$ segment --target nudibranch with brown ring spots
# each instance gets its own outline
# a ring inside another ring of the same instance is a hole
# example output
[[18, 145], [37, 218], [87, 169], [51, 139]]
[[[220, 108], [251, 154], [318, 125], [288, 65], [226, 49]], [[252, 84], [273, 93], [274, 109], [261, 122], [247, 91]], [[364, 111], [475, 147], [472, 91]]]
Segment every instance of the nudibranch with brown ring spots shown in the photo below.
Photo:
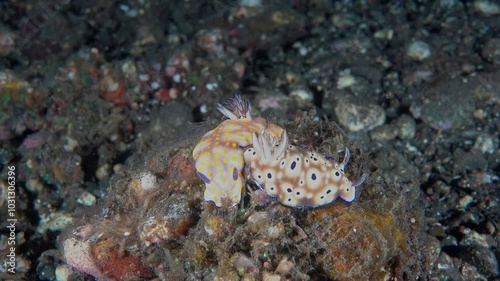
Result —
[[263, 118], [251, 116], [251, 104], [239, 94], [235, 94], [233, 98], [229, 99], [225, 104], [217, 104], [217, 109], [229, 119], [224, 121], [213, 130], [204, 135], [194, 149], [193, 154], [195, 165], [197, 175], [202, 179], [206, 186], [204, 197], [205, 201], [213, 201], [217, 207], [222, 207], [224, 198], [229, 199], [233, 206], [240, 202], [242, 190], [246, 182], [245, 178], [243, 175], [244, 162], [243, 153], [245, 148], [253, 144], [252, 134], [263, 131], [268, 134], [277, 138], [281, 135], [283, 129], [277, 125], [268, 122]]
[[293, 207], [316, 207], [328, 204], [339, 197], [348, 202], [352, 202], [355, 197], [355, 189], [365, 181], [367, 174], [363, 174], [361, 178], [351, 183], [345, 174], [344, 169], [348, 162], [350, 157], [349, 149], [346, 149], [344, 160], [340, 164], [316, 152], [307, 150], [289, 144], [287, 134], [283, 130], [280, 142], [274, 135], [263, 132], [259, 134], [253, 133], [252, 139], [253, 147], [246, 149], [244, 153], [244, 157], [249, 173], [248, 177], [267, 192], [270, 196], [277, 197], [282, 204]]

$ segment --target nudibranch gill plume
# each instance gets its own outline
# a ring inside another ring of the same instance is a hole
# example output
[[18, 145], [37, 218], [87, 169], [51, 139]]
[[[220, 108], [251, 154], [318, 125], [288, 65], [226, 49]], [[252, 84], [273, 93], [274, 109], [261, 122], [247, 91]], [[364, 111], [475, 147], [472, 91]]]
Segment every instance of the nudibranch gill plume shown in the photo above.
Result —
[[243, 174], [244, 162], [243, 153], [246, 148], [252, 145], [252, 134], [258, 132], [263, 132], [277, 138], [281, 135], [283, 129], [275, 124], [269, 123], [261, 117], [251, 117], [251, 103], [238, 94], [235, 94], [234, 98], [230, 99], [224, 104], [217, 104], [217, 109], [229, 119], [224, 121], [213, 130], [205, 134], [194, 149], [193, 154], [195, 162], [196, 173], [204, 182], [206, 186], [204, 197], [205, 201], [212, 201], [220, 208], [223, 204], [223, 198], [229, 199], [233, 206], [239, 203], [241, 198], [242, 189], [246, 182]]

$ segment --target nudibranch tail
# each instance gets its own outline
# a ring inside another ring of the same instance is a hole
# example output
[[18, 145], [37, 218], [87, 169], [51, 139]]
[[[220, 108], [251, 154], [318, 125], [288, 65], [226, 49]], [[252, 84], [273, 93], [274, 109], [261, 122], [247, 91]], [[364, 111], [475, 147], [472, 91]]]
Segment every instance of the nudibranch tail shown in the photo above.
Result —
[[243, 98], [240, 93], [235, 93], [233, 98], [229, 99], [226, 103], [222, 104], [217, 104], [216, 108], [223, 114], [227, 117], [232, 120], [236, 120], [238, 119], [245, 118], [252, 121], [251, 110], [251, 104], [249, 100]]

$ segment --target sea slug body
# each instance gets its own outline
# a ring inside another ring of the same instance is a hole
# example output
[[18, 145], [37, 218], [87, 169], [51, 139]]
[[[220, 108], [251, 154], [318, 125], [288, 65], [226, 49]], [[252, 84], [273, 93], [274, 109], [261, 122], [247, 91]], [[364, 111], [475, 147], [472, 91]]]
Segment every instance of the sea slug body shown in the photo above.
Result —
[[254, 133], [252, 137], [253, 147], [247, 148], [244, 153], [244, 157], [248, 172], [248, 176], [271, 196], [276, 197], [282, 204], [293, 207], [316, 207], [331, 203], [338, 197], [348, 202], [354, 201], [355, 195], [355, 189], [366, 180], [366, 174], [356, 181], [351, 183], [343, 171], [349, 160], [350, 153], [347, 148], [343, 162], [339, 163], [316, 152], [307, 150], [289, 144], [287, 134], [283, 131], [279, 143], [275, 136], [265, 133], [258, 134]]
[[240, 202], [242, 190], [246, 182], [245, 178], [243, 175], [244, 161], [243, 154], [244, 150], [252, 144], [252, 133], [263, 132], [277, 138], [280, 136], [283, 129], [275, 124], [269, 123], [261, 117], [251, 117], [251, 105], [249, 101], [244, 99], [241, 95], [235, 94], [234, 98], [230, 99], [223, 105], [217, 103], [217, 109], [229, 119], [224, 121], [213, 130], [204, 135], [194, 149], [193, 156], [197, 175], [203, 180], [206, 186], [204, 197], [205, 201], [212, 201], [220, 208], [223, 204], [223, 199], [228, 199], [233, 206]]

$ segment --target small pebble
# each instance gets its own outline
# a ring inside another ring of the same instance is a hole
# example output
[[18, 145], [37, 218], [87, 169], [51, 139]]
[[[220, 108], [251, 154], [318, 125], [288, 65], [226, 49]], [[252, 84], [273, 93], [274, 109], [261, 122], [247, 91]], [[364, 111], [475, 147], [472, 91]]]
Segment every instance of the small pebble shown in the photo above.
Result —
[[459, 200], [458, 205], [459, 208], [462, 209], [466, 209], [473, 201], [473, 200], [472, 196], [468, 195], [465, 196]]
[[485, 234], [481, 234], [469, 228], [464, 227], [460, 229], [460, 231], [463, 236], [462, 240], [460, 240], [459, 245], [462, 246], [474, 246], [476, 245], [488, 248], [496, 244], [495, 240], [489, 235]]
[[231, 258], [232, 263], [234, 267], [238, 273], [238, 275], [242, 276], [242, 277], [250, 275], [254, 272], [258, 271], [257, 267], [253, 260], [249, 257], [242, 253], [239, 252], [234, 254]]
[[395, 128], [394, 127], [390, 125], [383, 125], [374, 129], [370, 132], [370, 136], [372, 140], [386, 140], [384, 141], [394, 140], [397, 136], [398, 131], [393, 129]]
[[224, 237], [226, 233], [225, 234], [225, 230], [227, 227], [227, 223], [222, 216], [216, 216], [215, 217], [211, 217], [207, 218], [204, 224], [204, 229], [208, 236], [212, 238], [213, 239], [219, 239]]
[[434, 224], [436, 225], [432, 225], [429, 230], [429, 234], [436, 237], [446, 237], [446, 233], [444, 228], [443, 226], [439, 224]]
[[116, 174], [121, 173], [124, 169], [124, 168], [123, 164], [117, 163], [119, 164], [115, 164], [113, 167], [113, 172]]
[[59, 265], [58, 265], [55, 272], [56, 281], [66, 281], [70, 280], [69, 278], [72, 272], [72, 270], [70, 266], [63, 264]]
[[291, 99], [296, 102], [297, 106], [300, 108], [308, 108], [313, 106], [314, 98], [313, 93], [308, 89], [304, 87], [298, 87], [294, 89], [289, 93], [290, 100]]
[[463, 73], [468, 74], [469, 74], [473, 73], [476, 69], [475, 65], [471, 63], [465, 63], [461, 65], [461, 69]]
[[281, 279], [281, 278], [279, 274], [275, 274], [264, 271], [262, 275], [262, 280], [265, 281], [280, 281]]
[[407, 115], [403, 115], [397, 119], [396, 124], [398, 129], [397, 134], [398, 137], [404, 140], [414, 139], [416, 132], [416, 123], [414, 119], [411, 116]]
[[276, 269], [276, 272], [280, 274], [285, 274], [289, 273], [294, 266], [294, 263], [290, 261], [286, 258], [283, 258], [279, 263]]
[[105, 165], [101, 165], [97, 170], [95, 175], [98, 180], [105, 180], [109, 177], [110, 173], [110, 166], [107, 164], [103, 164]]
[[335, 112], [339, 122], [353, 132], [361, 130], [368, 131], [372, 129], [385, 123], [385, 118], [386, 118], [384, 109], [378, 105], [374, 104], [358, 104], [354, 103], [352, 99], [346, 98], [341, 98], [335, 105]]
[[48, 229], [52, 231], [59, 231], [66, 227], [68, 225], [73, 222], [73, 218], [68, 214], [67, 214], [60, 212], [55, 212], [57, 213], [53, 213], [50, 217], [46, 218], [44, 218], [40, 224], [37, 229], [37, 230], [40, 234]]
[[5, 165], [9, 163], [14, 157], [14, 153], [11, 150], [3, 148], [0, 148], [0, 164]]
[[289, 71], [285, 73], [285, 77], [288, 83], [291, 84], [295, 84], [301, 81], [301, 76], [294, 72]]
[[447, 247], [451, 246], [455, 247], [458, 246], [458, 242], [456, 238], [456, 237], [449, 235], [447, 237], [442, 240], [441, 245], [443, 247]]
[[474, 117], [475, 118], [479, 120], [483, 120], [488, 115], [487, 112], [482, 109], [477, 109], [479, 110], [474, 111], [473, 115]]
[[478, 0], [474, 2], [474, 8], [485, 15], [488, 16], [498, 15], [500, 12], [500, 6], [494, 2], [492, 1], [482, 0]]
[[495, 224], [490, 221], [488, 221], [487, 223], [486, 221], [485, 227], [488, 233], [488, 234], [493, 235], [496, 231], [496, 229]]
[[43, 184], [36, 178], [30, 178], [26, 183], [26, 189], [30, 191], [31, 192], [36, 193], [40, 192], [43, 188]]
[[473, 149], [477, 149], [483, 153], [493, 154], [494, 153], [496, 148], [494, 138], [491, 136], [487, 134], [482, 134], [477, 137], [473, 146]]
[[500, 64], [500, 38], [488, 38], [486, 42], [481, 49], [481, 56], [487, 61], [494, 64]]
[[479, 272], [490, 275], [496, 276], [500, 273], [499, 264], [494, 252], [486, 247], [477, 245], [472, 245], [474, 246], [464, 248], [462, 253], [460, 253], [461, 258], [468, 262], [477, 268]]
[[421, 61], [431, 56], [431, 51], [430, 47], [426, 42], [420, 41], [413, 41], [408, 48], [407, 53], [408, 56], [413, 59]]
[[78, 146], [79, 145], [78, 141], [70, 137], [66, 137], [66, 143], [63, 147], [65, 151], [71, 152], [75, 151], [75, 150]]
[[262, 1], [260, 0], [240, 0], [240, 5], [248, 7], [258, 7], [262, 5]]
[[96, 204], [96, 199], [95, 195], [94, 195], [89, 192], [86, 191], [82, 193], [77, 200], [77, 202], [85, 206], [92, 206]]
[[439, 4], [442, 8], [446, 8], [449, 9], [457, 5], [458, 3], [458, 1], [456, 0], [440, 0], [439, 3]]
[[337, 83], [337, 89], [344, 89], [349, 87], [355, 84], [356, 82], [356, 81], [355, 77], [350, 74], [346, 74], [339, 77]]
[[144, 172], [139, 175], [142, 190], [146, 192], [151, 191], [157, 188], [157, 180], [156, 176], [155, 176], [149, 172]]

